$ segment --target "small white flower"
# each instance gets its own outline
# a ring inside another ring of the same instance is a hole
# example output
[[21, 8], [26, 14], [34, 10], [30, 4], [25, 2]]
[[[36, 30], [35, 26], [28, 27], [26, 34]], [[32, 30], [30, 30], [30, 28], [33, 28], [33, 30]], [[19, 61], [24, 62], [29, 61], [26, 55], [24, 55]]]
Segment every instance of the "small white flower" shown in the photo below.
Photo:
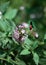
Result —
[[19, 39], [19, 31], [15, 30], [13, 36], [16, 40]]
[[35, 37], [38, 38], [39, 37], [38, 33], [35, 33]]
[[21, 39], [22, 43], [25, 39], [25, 36], [24, 35]]
[[0, 10], [0, 20], [2, 17], [2, 12]]
[[26, 7], [22, 6], [21, 5], [20, 10], [24, 10], [25, 8]]
[[2, 12], [0, 10], [0, 15], [2, 15]]
[[37, 17], [36, 16], [35, 14], [31, 14], [30, 17], [31, 18], [33, 19]]
[[19, 24], [19, 28], [24, 28], [24, 26], [20, 25]]
[[21, 33], [24, 34], [25, 32], [24, 28], [23, 30], [22, 28]]
[[28, 24], [24, 22], [23, 24], [22, 22], [22, 27], [23, 25], [26, 29], [27, 28], [30, 26]]

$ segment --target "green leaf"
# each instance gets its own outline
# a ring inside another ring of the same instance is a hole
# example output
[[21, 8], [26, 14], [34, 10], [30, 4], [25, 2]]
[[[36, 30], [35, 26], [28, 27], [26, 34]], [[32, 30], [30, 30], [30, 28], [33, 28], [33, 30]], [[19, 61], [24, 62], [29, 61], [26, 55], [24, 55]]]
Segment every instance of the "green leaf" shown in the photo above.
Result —
[[8, 56], [6, 60], [8, 62], [12, 64], [13, 65], [13, 64], [18, 65], [26, 65], [24, 61], [20, 60], [21, 59], [12, 60], [10, 56]]
[[32, 46], [33, 41], [28, 38], [24, 41], [24, 45], [27, 49], [31, 49], [31, 44]]
[[0, 30], [5, 31], [7, 28], [6, 22], [4, 20], [0, 20]]
[[17, 63], [13, 60], [12, 60], [10, 56], [7, 56], [7, 59], [0, 57], [0, 60], [2, 60], [6, 61], [11, 64], [13, 64], [11, 65], [15, 64]]
[[1, 42], [3, 43], [2, 47], [5, 47], [7, 44], [9, 40], [8, 39], [7, 37], [6, 39]]
[[0, 58], [4, 58], [6, 55], [6, 53], [2, 54], [0, 54]]
[[32, 43], [32, 41], [28, 38], [27, 38], [24, 43], [30, 46]]
[[0, 32], [0, 38], [5, 37], [6, 37], [6, 33], [4, 33]]
[[20, 55], [26, 55], [30, 54], [30, 50], [29, 52], [28, 49], [25, 49], [21, 51]]
[[0, 11], [2, 11], [4, 13], [8, 7], [10, 2], [8, 2], [10, 1], [6, 2], [0, 5]]
[[44, 36], [44, 42], [46, 42], [46, 33]]
[[11, 29], [10, 23], [6, 20], [2, 19], [0, 21], [0, 30], [3, 31], [7, 31]]
[[43, 52], [46, 57], [46, 51], [43, 51]]
[[33, 59], [36, 65], [38, 65], [39, 61], [39, 57], [37, 53], [33, 53]]
[[16, 64], [19, 65], [26, 65], [25, 62], [17, 58], [16, 60]]
[[41, 64], [39, 65], [46, 65], [46, 58], [41, 58], [39, 63]]
[[4, 16], [5, 18], [10, 20], [14, 18], [16, 15], [18, 11], [17, 9], [9, 9]]
[[36, 49], [38, 46], [38, 41], [35, 41], [32, 46], [33, 49]]
[[44, 39], [46, 39], [46, 35], [45, 33]]

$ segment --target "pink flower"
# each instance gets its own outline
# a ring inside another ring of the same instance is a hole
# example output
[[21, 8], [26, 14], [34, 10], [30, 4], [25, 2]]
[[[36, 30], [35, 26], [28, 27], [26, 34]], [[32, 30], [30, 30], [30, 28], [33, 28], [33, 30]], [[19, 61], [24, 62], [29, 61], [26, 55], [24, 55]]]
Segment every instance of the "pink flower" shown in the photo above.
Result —
[[17, 41], [19, 38], [19, 31], [17, 30], [15, 30], [13, 34], [13, 36]]
[[[28, 24], [24, 22], [25, 23], [23, 23], [17, 27], [16, 28], [14, 31], [13, 36], [14, 39], [19, 42], [23, 42], [27, 37], [26, 31], [25, 28], [28, 28]], [[26, 35], [25, 36], [25, 34], [26, 34]]]
[[24, 35], [21, 39], [22, 43], [25, 39], [25, 36]]
[[21, 25], [17, 26], [20, 28], [24, 28], [25, 27]]

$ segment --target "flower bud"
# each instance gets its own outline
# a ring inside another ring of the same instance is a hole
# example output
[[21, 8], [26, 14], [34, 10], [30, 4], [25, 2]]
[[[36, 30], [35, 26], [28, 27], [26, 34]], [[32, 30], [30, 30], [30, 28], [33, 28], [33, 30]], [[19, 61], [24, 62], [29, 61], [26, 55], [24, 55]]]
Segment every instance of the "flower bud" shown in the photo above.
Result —
[[25, 39], [25, 36], [24, 35], [21, 39], [22, 43]]
[[35, 37], [38, 38], [39, 37], [38, 33], [35, 33]]
[[28, 24], [24, 22], [23, 24], [22, 22], [22, 27], [23, 25], [26, 29], [27, 28], [30, 26]]
[[25, 8], [24, 6], [21, 6], [19, 9], [23, 11]]
[[22, 28], [21, 33], [24, 34], [25, 32], [24, 28], [23, 30]]
[[15, 30], [13, 36], [17, 41], [19, 38], [19, 31]]
[[0, 15], [2, 15], [2, 12], [0, 10]]
[[20, 25], [19, 24], [19, 28], [24, 28], [24, 26]]
[[30, 25], [30, 31], [32, 29], [32, 25]]
[[0, 20], [2, 17], [2, 12], [0, 10]]

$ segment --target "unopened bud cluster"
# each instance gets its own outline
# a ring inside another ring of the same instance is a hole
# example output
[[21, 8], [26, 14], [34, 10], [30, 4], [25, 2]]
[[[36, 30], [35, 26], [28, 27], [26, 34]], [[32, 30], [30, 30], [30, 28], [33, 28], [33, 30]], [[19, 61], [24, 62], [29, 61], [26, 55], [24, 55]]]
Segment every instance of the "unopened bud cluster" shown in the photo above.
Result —
[[23, 42], [28, 36], [26, 32], [25, 28], [28, 28], [28, 24], [24, 22], [25, 23], [23, 23], [17, 27], [16, 28], [14, 31], [13, 35], [14, 39], [18, 41], [19, 42]]

